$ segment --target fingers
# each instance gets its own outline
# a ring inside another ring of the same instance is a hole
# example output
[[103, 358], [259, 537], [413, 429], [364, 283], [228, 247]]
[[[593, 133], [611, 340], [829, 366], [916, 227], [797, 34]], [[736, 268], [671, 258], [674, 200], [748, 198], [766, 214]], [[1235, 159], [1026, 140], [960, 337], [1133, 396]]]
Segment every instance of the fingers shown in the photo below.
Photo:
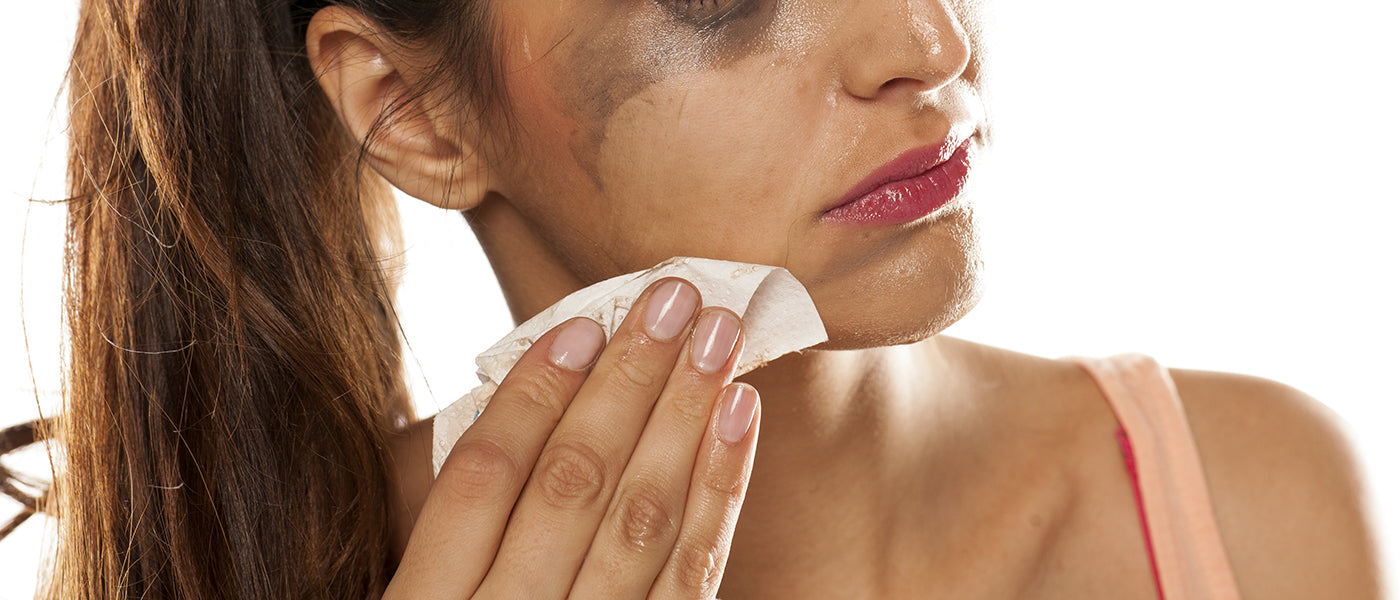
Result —
[[539, 597], [596, 597], [713, 597], [717, 589], [751, 468], [757, 432], [757, 395], [749, 385], [728, 384], [744, 340], [738, 318], [725, 309], [707, 309], [689, 336], [701, 298], [692, 285], [672, 278], [651, 286], [605, 348], [601, 328], [584, 318], [562, 324], [532, 345], [498, 389], [491, 403], [450, 453], [430, 492], [386, 598]]
[[727, 386], [711, 420], [711, 432], [700, 450], [690, 484], [690, 490], [680, 533], [663, 569], [654, 582], [648, 599], [714, 598], [718, 591], [733, 535], [750, 476], [756, 445], [761, 410], [757, 391], [746, 383], [734, 383]]
[[384, 598], [467, 598], [476, 590], [494, 559], [511, 510], [548, 437], [584, 381], [587, 369], [604, 346], [605, 336], [600, 325], [581, 317], [561, 324], [528, 349], [500, 385], [486, 409], [454, 446], [430, 490], [398, 569]]
[[700, 301], [699, 293], [686, 281], [668, 278], [650, 288], [641, 309], [630, 311], [547, 442], [519, 498], [499, 550], [497, 559], [479, 590], [486, 597], [562, 598], [566, 596], [612, 497], [613, 492], [653, 408], [677, 362]]
[[669, 380], [622, 475], [611, 505], [589, 548], [585, 561], [574, 584], [573, 598], [644, 598], [665, 562], [679, 534], [697, 454], [712, 419], [722, 386], [728, 382], [743, 346], [740, 319], [725, 308], [706, 309], [698, 319], [690, 341]]

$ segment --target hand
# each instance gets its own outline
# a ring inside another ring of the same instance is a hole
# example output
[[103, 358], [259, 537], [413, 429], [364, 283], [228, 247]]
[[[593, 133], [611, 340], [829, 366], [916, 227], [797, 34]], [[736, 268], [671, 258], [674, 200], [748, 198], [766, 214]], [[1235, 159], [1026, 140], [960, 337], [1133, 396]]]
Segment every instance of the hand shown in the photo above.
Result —
[[751, 469], [759, 424], [758, 395], [751, 386], [729, 382], [743, 343], [741, 320], [726, 308], [700, 309], [700, 294], [686, 281], [668, 277], [647, 288], [604, 349], [604, 331], [591, 320], [577, 317], [554, 328], [530, 347], [497, 389], [490, 404], [456, 444], [431, 487], [400, 564], [386, 592], [385, 599], [454, 598], [627, 598], [680, 599], [713, 598], [717, 592]]

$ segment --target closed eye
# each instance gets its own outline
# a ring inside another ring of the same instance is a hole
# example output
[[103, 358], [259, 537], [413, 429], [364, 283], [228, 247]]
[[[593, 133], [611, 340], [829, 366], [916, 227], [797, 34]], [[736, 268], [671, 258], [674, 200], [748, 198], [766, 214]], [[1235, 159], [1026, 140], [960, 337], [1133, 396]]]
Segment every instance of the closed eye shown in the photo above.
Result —
[[752, 0], [655, 0], [660, 4], [669, 9], [678, 19], [702, 26], [710, 26], [723, 21], [743, 5]]

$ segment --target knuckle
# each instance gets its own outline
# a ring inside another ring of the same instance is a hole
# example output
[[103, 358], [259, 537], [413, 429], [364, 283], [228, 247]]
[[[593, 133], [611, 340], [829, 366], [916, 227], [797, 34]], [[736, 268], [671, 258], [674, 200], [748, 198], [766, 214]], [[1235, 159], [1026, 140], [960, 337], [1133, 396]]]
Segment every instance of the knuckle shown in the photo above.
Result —
[[467, 503], [498, 499], [512, 488], [518, 472], [517, 466], [509, 453], [496, 443], [483, 439], [471, 439], [460, 442], [447, 457], [433, 486], [442, 486], [446, 493], [457, 502]]
[[655, 361], [647, 360], [636, 353], [629, 353], [629, 355], [614, 363], [610, 371], [610, 379], [613, 385], [629, 390], [638, 391], [649, 390], [657, 386], [664, 374], [651, 363]]
[[686, 595], [694, 594], [698, 597], [705, 597], [707, 593], [716, 588], [721, 574], [721, 562], [717, 548], [706, 545], [688, 545], [684, 544], [677, 547], [675, 557], [674, 574], [677, 584]]
[[597, 501], [603, 490], [607, 471], [601, 458], [597, 453], [585, 446], [575, 443], [561, 443], [544, 451], [539, 466], [539, 490], [543, 499], [552, 506], [563, 509], [578, 509], [586, 507]]
[[746, 485], [745, 479], [742, 473], [736, 473], [722, 467], [718, 466], [710, 469], [701, 479], [701, 483], [711, 494], [714, 498], [728, 507], [733, 507], [742, 502], [745, 493]]
[[686, 423], [708, 423], [713, 409], [715, 393], [711, 395], [707, 401], [705, 392], [696, 390], [697, 391], [685, 391], [676, 395], [670, 403], [673, 408]]
[[665, 497], [649, 486], [639, 486], [622, 495], [617, 510], [618, 533], [626, 546], [639, 550], [647, 548], [671, 537], [675, 531], [677, 526], [665, 504], [658, 499]]
[[538, 416], [556, 419], [565, 412], [569, 398], [567, 392], [568, 386], [564, 380], [564, 376], [555, 369], [543, 369], [537, 373], [533, 373], [528, 376], [513, 378], [503, 390], [498, 390], [498, 396], [504, 392], [511, 401], [519, 403]]

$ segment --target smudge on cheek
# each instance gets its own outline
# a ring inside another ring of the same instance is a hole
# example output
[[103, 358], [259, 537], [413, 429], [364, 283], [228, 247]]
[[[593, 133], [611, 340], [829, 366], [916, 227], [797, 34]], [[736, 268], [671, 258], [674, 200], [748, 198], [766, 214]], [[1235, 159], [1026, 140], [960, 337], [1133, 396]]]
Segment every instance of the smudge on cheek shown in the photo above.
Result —
[[647, 0], [627, 8], [617, 7], [608, 17], [598, 19], [595, 26], [573, 31], [573, 40], [555, 66], [553, 88], [567, 114], [578, 126], [569, 143], [571, 155], [600, 191], [603, 187], [598, 158], [609, 124], [617, 115], [617, 108], [656, 84], [679, 76], [723, 68], [739, 60], [771, 49], [764, 36], [781, 0], [732, 0], [722, 20], [697, 21], [678, 14], [665, 3], [673, 0]]

